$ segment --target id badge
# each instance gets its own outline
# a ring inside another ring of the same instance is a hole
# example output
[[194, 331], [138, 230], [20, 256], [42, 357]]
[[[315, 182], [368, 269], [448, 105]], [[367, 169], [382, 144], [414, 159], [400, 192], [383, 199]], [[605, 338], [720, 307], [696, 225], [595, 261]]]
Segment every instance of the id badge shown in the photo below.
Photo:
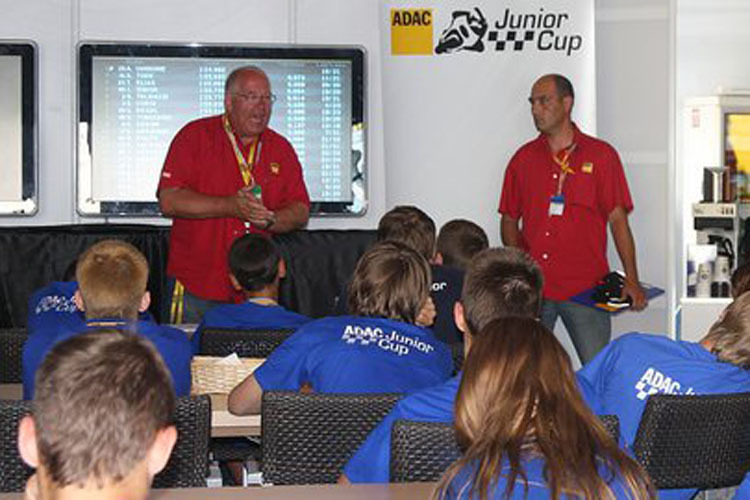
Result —
[[550, 197], [549, 214], [551, 216], [562, 216], [564, 211], [565, 204], [564, 195], [558, 195]]

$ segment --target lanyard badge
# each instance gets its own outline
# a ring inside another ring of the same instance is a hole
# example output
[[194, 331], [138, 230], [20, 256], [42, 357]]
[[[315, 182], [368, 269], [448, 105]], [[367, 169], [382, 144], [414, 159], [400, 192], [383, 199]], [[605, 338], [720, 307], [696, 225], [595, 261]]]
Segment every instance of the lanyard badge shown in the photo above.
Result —
[[232, 130], [226, 113], [222, 119], [225, 132], [232, 146], [238, 166], [244, 182], [246, 186], [255, 186], [255, 180], [253, 177], [253, 168], [258, 160], [260, 154], [261, 144], [259, 138], [252, 143], [246, 160], [243, 155]]
[[555, 195], [550, 197], [550, 203], [548, 212], [549, 216], [562, 216], [565, 208], [565, 197], [562, 191], [565, 180], [568, 174], [572, 175], [576, 172], [570, 167], [570, 158], [573, 152], [576, 148], [576, 144], [574, 143], [559, 153], [552, 156], [553, 160], [560, 168], [560, 173], [558, 177], [558, 185]]
[[552, 196], [550, 199], [549, 212], [549, 216], [562, 216], [564, 212], [565, 202], [564, 195], [560, 194], [561, 195]]

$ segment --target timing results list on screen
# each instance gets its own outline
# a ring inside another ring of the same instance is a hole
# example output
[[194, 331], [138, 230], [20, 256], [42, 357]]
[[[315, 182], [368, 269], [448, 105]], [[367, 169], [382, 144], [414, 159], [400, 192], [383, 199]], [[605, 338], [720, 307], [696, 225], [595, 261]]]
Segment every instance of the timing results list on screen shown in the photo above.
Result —
[[351, 201], [352, 172], [351, 68], [349, 63], [337, 61], [307, 61], [301, 60], [253, 61], [162, 58], [129, 59], [113, 57], [96, 57], [93, 62], [92, 101], [91, 162], [92, 196], [101, 201], [154, 201], [159, 173], [172, 138], [183, 125], [194, 119], [224, 113], [224, 82], [234, 67], [254, 63], [267, 71], [277, 100], [273, 107], [270, 127], [285, 136], [293, 145], [302, 165], [310, 197], [314, 201]]

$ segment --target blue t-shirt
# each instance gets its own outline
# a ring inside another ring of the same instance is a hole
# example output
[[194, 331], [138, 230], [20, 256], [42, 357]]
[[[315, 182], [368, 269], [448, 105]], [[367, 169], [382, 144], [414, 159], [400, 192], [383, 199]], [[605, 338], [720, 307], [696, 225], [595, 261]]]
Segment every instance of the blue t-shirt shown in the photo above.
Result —
[[[55, 281], [35, 291], [31, 296], [28, 302], [27, 325], [27, 330], [30, 335], [40, 329], [59, 328], [66, 328], [72, 330], [78, 330], [85, 328], [86, 320], [83, 311], [79, 310], [74, 301], [74, 295], [78, 288], [78, 281]], [[153, 321], [150, 311], [139, 312], [139, 319]]]
[[23, 348], [22, 359], [22, 375], [24, 399], [33, 399], [34, 391], [34, 377], [37, 370], [46, 355], [55, 344], [90, 329], [99, 328], [91, 323], [106, 322], [114, 328], [136, 332], [151, 341], [159, 352], [171, 374], [176, 396], [185, 396], [190, 394], [191, 380], [190, 366], [192, 358], [192, 351], [190, 343], [186, 335], [181, 330], [171, 327], [161, 326], [149, 321], [138, 321], [134, 323], [109, 320], [89, 320], [80, 328], [68, 328], [64, 325], [60, 325], [56, 328], [44, 328], [30, 334]]
[[[541, 457], [523, 461], [521, 465], [526, 473], [528, 488], [528, 493], [524, 487], [524, 481], [522, 477], [517, 477], [510, 498], [514, 499], [535, 500], [548, 500], [551, 496], [544, 477], [545, 460]], [[475, 491], [470, 497], [476, 466], [469, 465], [461, 469], [448, 486], [444, 498], [451, 499], [478, 499], [479, 495]], [[624, 499], [631, 500], [631, 496], [624, 480], [617, 474], [613, 474], [605, 469], [602, 463], [599, 469], [600, 476], [606, 481], [616, 499]], [[505, 458], [504, 460], [499, 479], [494, 485], [494, 489], [487, 498], [493, 499], [504, 499], [507, 485], [507, 475], [511, 470]], [[562, 498], [572, 498], [567, 495]]]
[[436, 336], [439, 340], [450, 344], [463, 342], [463, 334], [456, 326], [453, 314], [455, 303], [460, 300], [464, 276], [461, 270], [441, 265], [431, 265], [432, 278], [431, 291], [431, 296], [435, 305], [436, 311], [435, 323], [431, 326]]
[[[615, 339], [577, 373], [579, 380], [589, 388], [588, 394], [584, 394], [590, 406], [600, 414], [614, 414], [619, 417], [621, 434], [625, 442], [632, 447], [647, 397], [652, 394], [705, 394], [743, 392], [750, 391], [750, 372], [733, 364], [723, 362], [698, 343], [674, 341], [664, 336], [633, 333]], [[690, 498], [696, 490], [659, 490], [660, 498]]]
[[[452, 423], [454, 419], [454, 405], [461, 378], [461, 373], [442, 384], [413, 393], [399, 401], [394, 408], [372, 432], [349, 461], [343, 472], [352, 483], [389, 483], [391, 433], [394, 422], [399, 419], [426, 422], [435, 422]], [[580, 386], [581, 391], [585, 394], [588, 389]]]
[[210, 327], [222, 328], [273, 329], [296, 329], [312, 320], [308, 317], [288, 310], [278, 305], [261, 305], [248, 301], [240, 304], [229, 304], [217, 306], [207, 311], [192, 338], [193, 352], [198, 354], [200, 347], [200, 341], [203, 328]]
[[395, 421], [401, 419], [425, 422], [435, 422], [452, 423], [454, 419], [454, 403], [462, 375], [458, 374], [444, 383], [412, 394], [399, 401], [393, 409], [372, 432], [349, 461], [344, 469], [344, 473], [352, 483], [389, 483], [391, 431]]
[[319, 319], [303, 326], [274, 351], [254, 373], [255, 378], [263, 390], [299, 390], [303, 384], [309, 383], [315, 392], [337, 393], [409, 392], [443, 382], [450, 376], [452, 369], [451, 354], [446, 345], [436, 339], [430, 330], [413, 325], [388, 319], [369, 317], [342, 316]]
[[750, 474], [746, 474], [744, 479], [735, 493], [734, 500], [745, 500], [750, 499]]
[[79, 284], [75, 281], [60, 282], [55, 281], [35, 291], [31, 296], [28, 302], [27, 331], [30, 335], [38, 330], [61, 326], [70, 329], [78, 329], [85, 326], [85, 316], [77, 307], [74, 302], [74, 296]]

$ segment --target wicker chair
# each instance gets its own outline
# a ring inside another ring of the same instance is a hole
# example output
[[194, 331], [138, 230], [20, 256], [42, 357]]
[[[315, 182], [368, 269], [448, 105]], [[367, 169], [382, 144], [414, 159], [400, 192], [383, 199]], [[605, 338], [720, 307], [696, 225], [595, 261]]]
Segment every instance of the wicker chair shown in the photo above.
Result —
[[617, 415], [598, 415], [598, 417], [611, 437], [613, 438], [615, 442], [619, 443], [620, 435], [620, 430], [619, 419]]
[[454, 368], [454, 374], [456, 374], [462, 370], [464, 359], [464, 343], [454, 343], [450, 345], [451, 352]]
[[[456, 460], [461, 456], [461, 452], [455, 440], [453, 425], [449, 423], [422, 422], [399, 419], [394, 424], [391, 432], [390, 477], [390, 482], [431, 482], [439, 480], [443, 472]], [[617, 441], [619, 438], [619, 418], [615, 415], [599, 416], [610, 435]]]
[[674, 395], [653, 395], [649, 397], [639, 425], [633, 447], [635, 456], [650, 476], [657, 489], [693, 488], [702, 489], [724, 488], [739, 485], [750, 465], [750, 393], [737, 393], [696, 396]]
[[294, 329], [252, 329], [206, 328], [201, 331], [199, 355], [226, 356], [236, 352], [239, 357], [265, 358], [295, 331]]
[[[154, 478], [153, 488], [164, 488], [205, 487], [208, 468], [208, 442], [210, 431], [211, 408], [209, 396], [205, 395], [178, 398], [175, 411], [175, 423], [178, 433], [178, 439], [165, 469]], [[24, 490], [26, 481], [33, 472], [22, 460], [18, 451], [16, 429], [21, 418], [26, 414], [31, 413], [32, 405], [31, 401], [9, 400], [0, 400], [0, 427], [5, 430], [0, 436], [0, 492], [18, 492]]]
[[30, 401], [10, 400], [0, 400], [0, 429], [4, 429], [0, 434], [0, 492], [19, 492], [24, 490], [27, 479], [33, 473], [33, 469], [29, 467], [22, 461], [18, 449], [18, 434], [17, 430], [21, 419], [24, 415], [31, 413], [32, 406]]
[[263, 393], [262, 410], [262, 469], [264, 482], [272, 484], [309, 484], [336, 483], [347, 461], [377, 424], [387, 415], [402, 395], [396, 394], [303, 394], [296, 392], [268, 391]]
[[23, 346], [28, 336], [25, 328], [0, 329], [0, 361], [0, 383], [22, 383], [22, 352]]
[[209, 441], [211, 425], [211, 403], [208, 395], [181, 397], [177, 399], [174, 421], [178, 432], [178, 438], [167, 465], [160, 473], [154, 477], [153, 488], [177, 488], [206, 487], [206, 477], [208, 473], [209, 461]]
[[461, 451], [456, 443], [453, 425], [449, 423], [421, 422], [399, 419], [394, 422], [391, 433], [390, 470], [390, 482], [430, 482], [437, 481], [448, 467], [461, 456]]

